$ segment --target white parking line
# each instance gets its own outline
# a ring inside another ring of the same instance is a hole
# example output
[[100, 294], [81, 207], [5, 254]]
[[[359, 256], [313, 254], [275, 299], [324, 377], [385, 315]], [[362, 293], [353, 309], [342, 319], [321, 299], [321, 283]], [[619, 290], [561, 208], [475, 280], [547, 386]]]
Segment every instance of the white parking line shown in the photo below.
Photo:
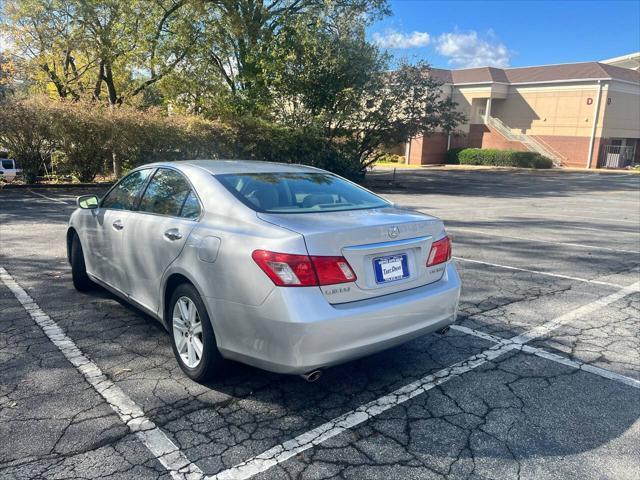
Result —
[[577, 308], [541, 325], [511, 339], [511, 342], [523, 344], [529, 342], [534, 339], [544, 336], [551, 331], [564, 324], [574, 321], [623, 298], [630, 294], [640, 291], [640, 281], [619, 290], [618, 291]]
[[482, 261], [460, 257], [454, 256], [453, 258], [458, 261], [466, 262], [485, 265], [505, 269], [530, 273], [535, 274], [548, 276], [582, 282], [618, 288], [624, 287], [623, 285], [607, 282], [570, 276], [559, 274], [522, 268]]
[[90, 360], [49, 316], [43, 312], [37, 304], [11, 276], [4, 268], [0, 267], [0, 280], [12, 293], [55, 346], [59, 349], [68, 361], [80, 371], [86, 380], [105, 400], [120, 418], [137, 436], [159, 462], [164, 466], [174, 479], [200, 479], [204, 477], [203, 473], [196, 465], [189, 461], [176, 445], [149, 419], [145, 415], [141, 408], [104, 374], [95, 363]]
[[566, 242], [559, 242], [548, 240], [521, 237], [517, 236], [506, 235], [494, 232], [490, 232], [473, 229], [452, 227], [446, 230], [455, 231], [502, 238], [506, 238], [531, 242], [559, 245], [588, 249], [610, 251], [618, 253], [628, 253], [638, 255], [640, 255], [640, 251], [636, 250], [629, 250], [611, 247], [598, 246], [574, 243]]
[[210, 477], [213, 480], [246, 480], [287, 460], [374, 417], [462, 374], [470, 371], [514, 349], [522, 349], [523, 344], [549, 332], [562, 324], [601, 308], [639, 290], [640, 281], [614, 293], [590, 303], [558, 317], [527, 333], [510, 339], [501, 339], [488, 335], [485, 339], [497, 342], [495, 346], [444, 369], [424, 377], [391, 393], [357, 408], [296, 437], [272, 448], [246, 461]]
[[359, 425], [366, 421], [431, 389], [478, 367], [496, 358], [514, 348], [514, 345], [505, 345], [499, 344], [493, 347], [437, 372], [426, 376], [391, 393], [361, 406], [290, 440], [274, 447], [257, 456], [208, 478], [212, 480], [246, 480], [279, 464], [310, 448], [338, 435], [349, 429]]
[[[637, 236], [640, 235], [640, 230], [635, 231], [617, 230], [610, 230], [609, 234], [613, 235], [617, 235], [624, 234]], [[602, 233], [603, 229], [604, 228], [587, 227], [577, 226], [574, 225], [567, 228], [574, 229], [593, 231], [596, 231]]]
[[53, 202], [63, 204], [69, 206], [71, 205], [68, 202], [58, 199], [50, 197], [47, 196], [38, 192], [36, 192], [30, 189], [26, 190], [32, 194], [43, 198]]
[[[543, 358], [597, 375], [607, 379], [616, 381], [632, 387], [640, 389], [640, 380], [635, 379], [609, 370], [598, 367], [573, 359], [549, 352], [543, 349], [522, 344], [518, 345], [514, 344], [514, 348]], [[450, 327], [454, 330], [500, 344], [504, 343], [504, 339], [490, 334], [458, 325], [454, 325]]]

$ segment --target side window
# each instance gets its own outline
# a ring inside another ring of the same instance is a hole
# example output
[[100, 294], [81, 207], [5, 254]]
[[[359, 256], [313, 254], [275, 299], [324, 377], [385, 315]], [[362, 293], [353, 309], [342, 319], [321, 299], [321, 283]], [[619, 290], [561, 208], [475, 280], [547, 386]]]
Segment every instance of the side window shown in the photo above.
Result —
[[180, 216], [184, 218], [192, 219], [196, 219], [200, 214], [201, 209], [197, 198], [194, 193], [190, 191], [186, 198], [181, 211]]
[[150, 181], [144, 193], [139, 207], [139, 211], [177, 217], [194, 218], [198, 216], [200, 208], [197, 199], [191, 190], [189, 184], [181, 174], [175, 171], [166, 169], [159, 169]]
[[132, 210], [144, 184], [153, 169], [145, 169], [133, 172], [120, 181], [107, 195], [103, 200], [101, 206], [106, 209], [127, 210]]
[[2, 160], [2, 168], [9, 170], [14, 168], [13, 160]]

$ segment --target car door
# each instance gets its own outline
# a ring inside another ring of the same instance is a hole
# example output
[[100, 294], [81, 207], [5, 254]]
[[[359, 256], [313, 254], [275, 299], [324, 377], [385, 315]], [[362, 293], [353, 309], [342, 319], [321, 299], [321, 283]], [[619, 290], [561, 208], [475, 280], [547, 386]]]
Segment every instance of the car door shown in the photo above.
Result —
[[141, 305], [154, 312], [159, 308], [161, 296], [161, 280], [164, 272], [182, 250], [201, 213], [201, 205], [195, 192], [183, 174], [173, 169], [159, 167], [148, 183], [136, 211], [132, 213], [128, 223], [130, 227], [125, 234], [125, 247], [123, 252], [127, 273], [131, 298]]
[[128, 280], [124, 266], [123, 249], [124, 251], [123, 239], [128, 229], [131, 212], [137, 205], [143, 188], [154, 169], [144, 169], [134, 171], [125, 177], [108, 192], [102, 200], [98, 208], [90, 210], [91, 218], [85, 218], [81, 231], [81, 240], [85, 246], [85, 259], [87, 272], [99, 280], [124, 293], [128, 293]]

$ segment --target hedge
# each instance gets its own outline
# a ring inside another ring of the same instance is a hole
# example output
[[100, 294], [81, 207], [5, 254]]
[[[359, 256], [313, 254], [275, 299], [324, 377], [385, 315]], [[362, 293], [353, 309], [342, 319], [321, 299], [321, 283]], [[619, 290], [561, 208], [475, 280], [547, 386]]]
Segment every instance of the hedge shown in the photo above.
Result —
[[44, 162], [51, 163], [57, 174], [72, 175], [84, 182], [90, 182], [99, 174], [109, 175], [113, 170], [114, 158], [126, 170], [148, 162], [201, 158], [241, 158], [292, 163], [302, 163], [330, 170], [347, 177], [357, 178], [363, 169], [356, 156], [325, 138], [322, 132], [307, 128], [286, 128], [267, 121], [246, 117], [224, 122], [204, 119], [197, 116], [174, 113], [169, 115], [157, 109], [141, 109], [125, 106], [111, 108], [90, 102], [76, 102], [54, 101], [44, 97], [32, 97], [25, 99], [11, 99], [0, 104], [0, 146], [6, 148], [17, 161], [27, 183], [35, 182]]
[[458, 154], [465, 148], [452, 148], [447, 151], [445, 155], [445, 159], [444, 163], [450, 165], [458, 165], [460, 162], [458, 156]]
[[552, 168], [553, 164], [552, 160], [536, 152], [489, 149], [468, 148], [458, 151], [457, 156], [460, 165], [475, 165], [498, 166], [527, 168], [544, 169]]

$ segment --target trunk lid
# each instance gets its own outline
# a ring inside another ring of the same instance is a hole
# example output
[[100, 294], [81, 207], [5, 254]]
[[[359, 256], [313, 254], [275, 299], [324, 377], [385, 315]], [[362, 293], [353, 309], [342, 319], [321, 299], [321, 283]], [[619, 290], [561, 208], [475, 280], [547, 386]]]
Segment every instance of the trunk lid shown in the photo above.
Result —
[[414, 211], [393, 207], [386, 207], [378, 209], [292, 214], [257, 213], [259, 218], [303, 235], [309, 255], [342, 256], [347, 260], [357, 277], [355, 282], [320, 287], [327, 300], [333, 304], [362, 300], [422, 286], [440, 279], [444, 271], [445, 264], [425, 267], [432, 243], [446, 235], [441, 220]]

